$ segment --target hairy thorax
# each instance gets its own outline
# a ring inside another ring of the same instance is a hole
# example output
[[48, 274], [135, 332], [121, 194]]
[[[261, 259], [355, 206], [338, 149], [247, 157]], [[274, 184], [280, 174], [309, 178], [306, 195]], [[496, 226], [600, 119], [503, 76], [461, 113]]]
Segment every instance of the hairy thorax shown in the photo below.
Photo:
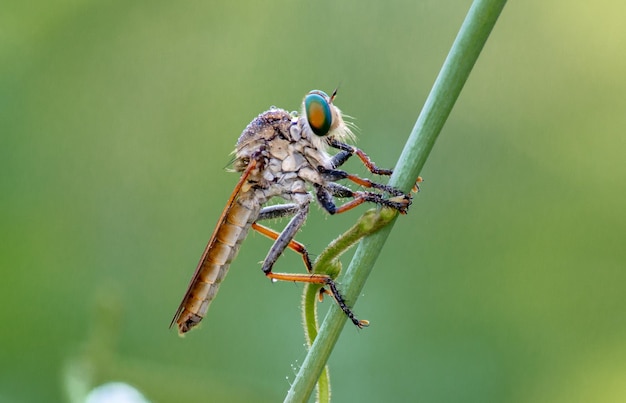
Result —
[[253, 171], [242, 191], [256, 198], [262, 204], [272, 197], [277, 196], [300, 203], [310, 200], [310, 196], [306, 187], [306, 183], [323, 185], [325, 181], [319, 173], [317, 167], [321, 166], [329, 168], [330, 157], [324, 149], [325, 144], [323, 140], [303, 129], [303, 123], [299, 118], [282, 109], [272, 108], [258, 116], [248, 125], [239, 138], [236, 148], [236, 159], [234, 165], [235, 170], [243, 172], [252, 157], [260, 160], [260, 168]]

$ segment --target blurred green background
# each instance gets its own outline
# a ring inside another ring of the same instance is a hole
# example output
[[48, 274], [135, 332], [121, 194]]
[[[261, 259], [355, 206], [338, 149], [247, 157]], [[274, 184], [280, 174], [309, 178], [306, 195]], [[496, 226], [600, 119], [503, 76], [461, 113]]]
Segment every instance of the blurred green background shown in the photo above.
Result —
[[[66, 401], [81, 388], [111, 380], [129, 381], [153, 401], [281, 401], [305, 355], [299, 308], [301, 285], [269, 283], [258, 268], [271, 243], [259, 235], [250, 235], [201, 328], [182, 339], [168, 325], [237, 176], [224, 171], [237, 138], [249, 121], [273, 104], [294, 111], [308, 90], [341, 88], [336, 103], [359, 126], [358, 143], [381, 166], [393, 166], [471, 2], [465, 1], [170, 2], [70, 1], [4, 2], [0, 16], [0, 318], [0, 402]], [[619, 402], [626, 400], [626, 34], [624, 1], [571, 2], [513, 1], [506, 6], [423, 171], [426, 181], [409, 214], [400, 218], [354, 311], [373, 325], [361, 331], [347, 325], [330, 360], [334, 401], [511, 402]], [[298, 238], [317, 254], [366, 209], [331, 218], [315, 207]], [[289, 253], [275, 267], [281, 271], [303, 271], [299, 258]], [[366, 175], [356, 161], [347, 169]]]

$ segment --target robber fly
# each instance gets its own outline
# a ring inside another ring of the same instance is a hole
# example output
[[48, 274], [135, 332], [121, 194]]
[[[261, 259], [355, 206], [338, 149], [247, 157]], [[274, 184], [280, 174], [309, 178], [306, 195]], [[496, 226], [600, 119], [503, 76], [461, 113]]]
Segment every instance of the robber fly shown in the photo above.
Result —
[[[378, 168], [362, 150], [343, 142], [354, 137], [344, 120], [341, 112], [333, 103], [337, 90], [330, 96], [318, 89], [306, 94], [300, 115], [274, 107], [256, 117], [246, 128], [238, 139], [235, 152], [234, 170], [243, 172], [219, 219], [216, 227], [204, 251], [183, 299], [170, 325], [176, 322], [180, 334], [186, 333], [200, 322], [205, 314], [250, 228], [275, 240], [262, 265], [262, 272], [273, 281], [292, 281], [320, 284], [326, 294], [330, 294], [349, 319], [360, 328], [367, 326], [369, 322], [357, 319], [338, 290], [335, 281], [326, 274], [313, 273], [311, 260], [305, 246], [293, 239], [295, 235], [305, 222], [311, 201], [315, 199], [330, 215], [342, 213], [366, 202], [394, 209], [405, 215], [411, 202], [411, 196], [395, 188], [350, 174], [338, 168], [353, 155], [357, 156], [373, 174], [391, 175], [392, 171]], [[300, 274], [277, 273], [272, 271], [274, 264], [287, 247], [301, 255], [308, 272]], [[262, 220], [293, 217], [281, 233], [259, 224]], [[371, 191], [356, 191], [335, 182], [345, 178]], [[287, 203], [262, 207], [273, 197], [283, 198]], [[334, 197], [352, 199], [337, 207]], [[327, 153], [329, 147], [339, 151], [332, 156]]]

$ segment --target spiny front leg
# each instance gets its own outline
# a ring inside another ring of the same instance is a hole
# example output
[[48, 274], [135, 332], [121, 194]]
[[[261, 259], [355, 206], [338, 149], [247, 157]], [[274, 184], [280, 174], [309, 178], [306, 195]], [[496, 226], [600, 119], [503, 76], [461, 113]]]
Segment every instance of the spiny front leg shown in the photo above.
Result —
[[345, 171], [336, 169], [328, 169], [322, 166], [318, 166], [318, 170], [326, 180], [333, 182], [343, 179], [347, 179], [360, 186], [377, 189], [394, 196], [406, 195], [402, 191], [391, 186], [374, 182], [366, 178], [361, 178], [356, 175], [350, 174]]
[[[403, 193], [397, 196], [386, 198], [377, 193], [364, 191], [354, 191], [347, 187], [335, 183], [329, 182], [325, 186], [315, 185], [317, 199], [321, 206], [330, 214], [339, 214], [347, 211], [365, 202], [370, 202], [382, 206], [391, 208], [396, 210], [402, 214], [406, 214], [412, 201], [411, 196]], [[353, 200], [337, 207], [332, 196], [342, 198], [352, 198]]]
[[[337, 168], [344, 164], [352, 155], [357, 155], [358, 157], [364, 165], [372, 174], [385, 175], [389, 176], [393, 173], [393, 169], [382, 169], [376, 166], [376, 165], [364, 151], [354, 146], [340, 142], [334, 139], [328, 139], [328, 145], [341, 151], [332, 157], [331, 160], [332, 167]], [[345, 177], [348, 179], [363, 186], [370, 187], [358, 182], [360, 181], [368, 182], [368, 180], [364, 180], [354, 176], [357, 180], [350, 177]], [[419, 185], [423, 180], [419, 175], [413, 188], [415, 192], [419, 191]]]
[[384, 169], [378, 168], [365, 152], [351, 145], [346, 144], [330, 138], [328, 142], [330, 146], [342, 151], [334, 156], [331, 161], [334, 167], [340, 167], [351, 155], [357, 155], [362, 162], [368, 169], [371, 173], [381, 175], [390, 175], [394, 172], [390, 169]]

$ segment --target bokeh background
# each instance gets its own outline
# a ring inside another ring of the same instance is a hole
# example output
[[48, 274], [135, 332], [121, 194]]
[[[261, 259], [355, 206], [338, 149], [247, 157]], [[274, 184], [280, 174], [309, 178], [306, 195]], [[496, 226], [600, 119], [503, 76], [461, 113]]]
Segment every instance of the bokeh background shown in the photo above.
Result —
[[[308, 2], [3, 1], [0, 27], [0, 402], [78, 401], [87, 389], [110, 380], [128, 382], [153, 401], [281, 401], [305, 355], [299, 308], [301, 285], [269, 283], [258, 267], [271, 243], [259, 235], [250, 235], [200, 330], [182, 339], [167, 327], [238, 175], [226, 172], [236, 138], [252, 118], [273, 104], [295, 111], [308, 90], [341, 88], [336, 102], [359, 126], [358, 143], [380, 166], [393, 166], [470, 5], [471, 1], [324, 1]], [[367, 330], [346, 327], [330, 360], [335, 401], [510, 402], [620, 402], [626, 400], [626, 34], [624, 1], [575, 2], [511, 1], [505, 8], [422, 173], [426, 180], [409, 214], [400, 218], [354, 310], [373, 324]], [[315, 208], [299, 238], [315, 254], [352, 224], [365, 208], [334, 218]], [[303, 271], [298, 257], [288, 253], [276, 265], [280, 271]], [[366, 169], [351, 161], [347, 168], [364, 176]]]

